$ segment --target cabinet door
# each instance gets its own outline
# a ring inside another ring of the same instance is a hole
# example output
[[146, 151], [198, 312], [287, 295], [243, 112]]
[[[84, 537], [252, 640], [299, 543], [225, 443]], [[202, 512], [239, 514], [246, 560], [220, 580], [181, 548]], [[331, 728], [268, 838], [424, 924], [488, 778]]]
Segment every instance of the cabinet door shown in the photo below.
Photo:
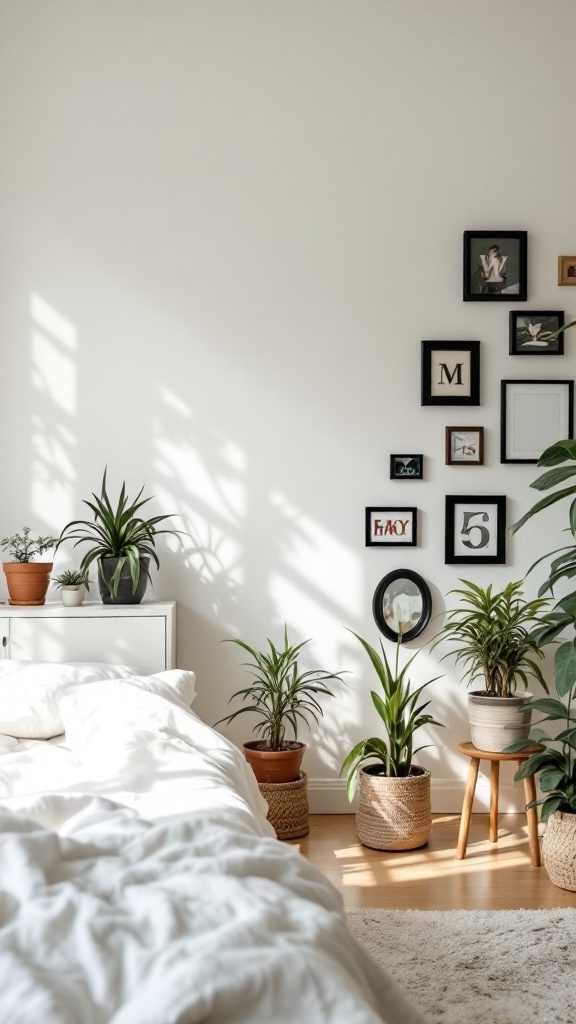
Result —
[[15, 617], [10, 619], [10, 658], [17, 659], [58, 662], [64, 661], [103, 662], [133, 666], [139, 674], [149, 674], [166, 670], [166, 616], [152, 616], [53, 617], [39, 618]]

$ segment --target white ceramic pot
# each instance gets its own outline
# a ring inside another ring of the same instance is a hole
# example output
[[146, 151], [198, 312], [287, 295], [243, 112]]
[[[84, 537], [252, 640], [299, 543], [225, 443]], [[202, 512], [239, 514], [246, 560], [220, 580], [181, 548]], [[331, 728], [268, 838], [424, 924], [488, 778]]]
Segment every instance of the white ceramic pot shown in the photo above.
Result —
[[468, 696], [468, 710], [472, 742], [477, 749], [494, 752], [500, 752], [513, 743], [530, 738], [531, 710], [529, 704], [533, 695], [528, 692], [507, 697], [498, 697], [488, 696], [482, 692], [471, 692]]
[[76, 607], [81, 605], [85, 596], [86, 590], [84, 585], [79, 585], [75, 586], [61, 586], [61, 598], [63, 606], [72, 607]]

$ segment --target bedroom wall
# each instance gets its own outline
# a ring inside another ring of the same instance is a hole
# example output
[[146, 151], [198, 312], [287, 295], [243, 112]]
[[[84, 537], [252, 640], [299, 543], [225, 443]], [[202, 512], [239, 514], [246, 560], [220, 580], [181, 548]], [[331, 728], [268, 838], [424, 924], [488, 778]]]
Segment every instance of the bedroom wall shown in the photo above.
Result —
[[[453, 568], [444, 564], [444, 496], [448, 493], [506, 494], [510, 524], [530, 505], [535, 467], [499, 464], [499, 381], [511, 377], [575, 377], [576, 338], [567, 336], [564, 358], [508, 356], [508, 309], [562, 309], [576, 317], [576, 290], [556, 286], [556, 256], [576, 251], [576, 161], [571, 74], [575, 58], [576, 11], [572, 0], [438, 0], [219, 0], [3, 1], [0, 6], [1, 225], [2, 537], [28, 522], [36, 531], [56, 531], [82, 512], [81, 499], [98, 489], [105, 464], [114, 492], [125, 478], [132, 494], [145, 482], [156, 512], [175, 512], [186, 539], [161, 545], [162, 565], [151, 596], [178, 600], [178, 663], [198, 672], [197, 711], [210, 723], [225, 713], [229, 695], [245, 682], [236, 648], [221, 641], [238, 635], [257, 647], [288, 625], [293, 639], [312, 638], [307, 665], [347, 670], [346, 682], [311, 735], [307, 761], [313, 810], [347, 810], [338, 768], [351, 745], [378, 728], [368, 692], [373, 681], [349, 627], [376, 643], [371, 597], [382, 575], [401, 566], [419, 571], [431, 586], [436, 616], [459, 575], [498, 585], [522, 577], [535, 557], [554, 547], [563, 516], [554, 514], [509, 540], [506, 566]], [[529, 299], [525, 304], [462, 303], [462, 231], [482, 228], [529, 231]], [[440, 619], [412, 647], [424, 646], [415, 679], [446, 673], [433, 687], [434, 711], [448, 728], [429, 731], [421, 761], [433, 769], [435, 811], [460, 809], [465, 764], [453, 749], [467, 734], [466, 693], [451, 665], [425, 650]], [[470, 410], [420, 407], [420, 339], [481, 340], [481, 406]], [[417, 505], [422, 533], [418, 548], [365, 549], [364, 507], [388, 503]], [[485, 426], [486, 456], [484, 467], [444, 466], [444, 427], [460, 423]], [[389, 481], [389, 452], [424, 452], [425, 479], [408, 483]], [[521, 806], [508, 773], [503, 806]], [[247, 739], [248, 721], [228, 730], [235, 740]]]

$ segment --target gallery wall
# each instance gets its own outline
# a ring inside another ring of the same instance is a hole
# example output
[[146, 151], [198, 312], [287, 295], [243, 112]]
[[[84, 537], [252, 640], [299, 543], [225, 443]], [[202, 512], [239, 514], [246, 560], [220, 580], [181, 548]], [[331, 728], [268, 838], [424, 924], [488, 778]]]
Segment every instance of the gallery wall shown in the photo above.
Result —
[[[294, 640], [312, 638], [305, 666], [346, 669], [345, 683], [325, 706], [323, 724], [305, 734], [312, 809], [347, 810], [338, 768], [351, 745], [379, 728], [369, 693], [373, 678], [350, 629], [378, 642], [370, 604], [379, 579], [397, 567], [419, 571], [432, 590], [433, 622], [411, 648], [423, 647], [414, 679], [445, 673], [433, 687], [434, 712], [448, 728], [429, 730], [421, 762], [433, 769], [434, 810], [455, 810], [460, 806], [465, 765], [454, 748], [466, 736], [466, 693], [451, 662], [428, 646], [459, 576], [500, 585], [523, 576], [534, 559], [557, 545], [564, 515], [558, 510], [507, 540], [506, 565], [445, 565], [445, 495], [507, 495], [508, 525], [530, 507], [535, 466], [500, 464], [500, 383], [503, 378], [575, 378], [576, 337], [567, 332], [565, 356], [509, 356], [508, 317], [510, 309], [560, 309], [576, 317], [576, 289], [557, 285], [557, 256], [576, 252], [576, 143], [570, 75], [575, 59], [576, 11], [572, 0], [438, 0], [133, 0], [120, 4], [112, 0], [0, 2], [0, 250], [3, 486], [1, 536], [22, 527], [55, 532], [82, 512], [81, 500], [98, 488], [106, 464], [112, 491], [145, 485], [155, 511], [175, 513], [186, 538], [163, 545], [151, 597], [178, 601], [178, 662], [198, 672], [197, 710], [209, 723], [224, 715], [230, 694], [245, 682], [236, 647], [221, 641], [238, 636], [259, 647], [268, 636], [280, 642], [285, 622]], [[528, 231], [528, 299], [523, 303], [483, 303], [462, 301], [462, 232], [479, 229]], [[458, 409], [421, 405], [421, 340], [480, 341], [480, 406]], [[418, 508], [419, 545], [403, 549], [364, 547], [364, 508], [405, 503]], [[445, 426], [484, 426], [485, 465], [445, 466]], [[390, 481], [389, 457], [393, 451], [424, 454], [423, 480]], [[247, 737], [248, 720], [227, 730], [237, 742]], [[503, 807], [519, 805], [509, 774]], [[544, 572], [536, 569], [526, 585], [534, 593]]]

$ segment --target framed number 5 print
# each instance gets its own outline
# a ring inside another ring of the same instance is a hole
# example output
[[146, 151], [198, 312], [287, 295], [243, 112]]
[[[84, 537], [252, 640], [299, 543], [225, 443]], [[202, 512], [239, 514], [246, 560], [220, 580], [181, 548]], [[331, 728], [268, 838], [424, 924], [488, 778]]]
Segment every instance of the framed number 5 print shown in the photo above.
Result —
[[446, 495], [445, 531], [445, 564], [505, 564], [506, 560], [505, 541], [506, 537], [506, 496], [476, 496]]

